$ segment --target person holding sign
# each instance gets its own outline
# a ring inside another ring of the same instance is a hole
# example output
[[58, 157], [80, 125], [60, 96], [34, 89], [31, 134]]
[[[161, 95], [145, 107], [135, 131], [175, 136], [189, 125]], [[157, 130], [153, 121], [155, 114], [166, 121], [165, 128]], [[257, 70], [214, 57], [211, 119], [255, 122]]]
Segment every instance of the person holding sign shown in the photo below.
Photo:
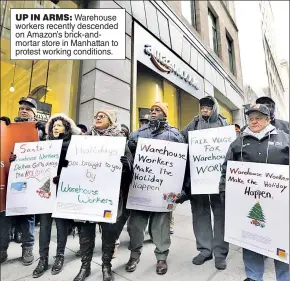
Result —
[[[58, 183], [62, 168], [68, 166], [68, 161], [65, 159], [67, 151], [72, 135], [77, 135], [81, 134], [81, 129], [77, 127], [73, 120], [63, 114], [56, 114], [49, 119], [46, 125], [47, 140], [63, 140], [59, 164], [56, 177], [54, 177], [53, 182], [58, 187]], [[40, 258], [37, 266], [33, 272], [33, 278], [37, 278], [43, 275], [48, 268], [48, 264], [49, 246], [51, 238], [51, 231], [53, 218], [51, 213], [46, 214], [40, 214], [39, 250]], [[58, 274], [62, 270], [64, 262], [64, 253], [67, 240], [68, 232], [70, 221], [65, 219], [55, 218], [57, 231], [57, 251], [54, 264], [53, 264], [51, 272], [54, 275]]]
[[[131, 272], [135, 271], [140, 258], [144, 239], [144, 234], [148, 221], [150, 220], [149, 224], [153, 242], [156, 246], [155, 253], [157, 261], [156, 269], [156, 273], [161, 275], [166, 273], [168, 268], [166, 260], [169, 253], [169, 248], [171, 243], [170, 238], [170, 224], [171, 212], [149, 212], [137, 210], [131, 210], [131, 214], [128, 223], [128, 230], [130, 237], [129, 251], [131, 251], [131, 255], [126, 267], [126, 272]], [[150, 122], [137, 130], [130, 135], [128, 144], [130, 149], [134, 156], [136, 151], [138, 138], [146, 138], [164, 140], [181, 143], [184, 143], [184, 139], [180, 132], [175, 128], [170, 126], [167, 121], [168, 111], [168, 105], [164, 103], [156, 103], [151, 106]]]
[[[126, 145], [125, 156], [122, 156], [120, 160], [123, 165], [120, 189], [120, 195], [118, 209], [117, 219], [116, 223], [111, 224], [102, 222], [100, 224], [102, 232], [102, 265], [103, 281], [109, 281], [113, 280], [111, 268], [111, 261], [114, 253], [116, 240], [118, 239], [126, 221], [123, 217], [127, 215], [122, 210], [123, 203], [126, 199], [133, 174], [132, 156], [128, 147]], [[95, 235], [96, 223], [87, 221], [80, 225], [80, 239], [81, 261], [82, 263], [81, 268], [78, 274], [74, 279], [74, 281], [82, 281], [91, 274], [91, 262], [95, 245]], [[117, 120], [115, 111], [104, 109], [96, 112], [94, 124], [88, 134], [97, 137], [106, 136], [119, 137], [124, 135], [118, 128]]]
[[[221, 201], [219, 194], [209, 194], [191, 195], [190, 180], [190, 167], [188, 162], [186, 170], [184, 185], [184, 190], [186, 194], [176, 201], [181, 203], [190, 198], [193, 220], [193, 228], [196, 239], [197, 248], [200, 253], [195, 257], [193, 258], [192, 263], [196, 265], [201, 265], [208, 260], [211, 260], [214, 253], [215, 259], [215, 265], [217, 269], [222, 270], [226, 269], [226, 259], [230, 245], [224, 241], [224, 205]], [[195, 117], [182, 131], [183, 135], [188, 143], [188, 132], [190, 131], [207, 129], [221, 127], [229, 125], [223, 116], [220, 115], [218, 109], [218, 104], [214, 97], [210, 96], [206, 96], [200, 100], [200, 115]], [[214, 231], [213, 229], [211, 219], [211, 209], [214, 216]]]
[[[225, 200], [225, 189], [226, 181], [227, 161], [235, 161], [261, 163], [284, 165], [289, 165], [289, 135], [282, 130], [278, 130], [271, 124], [270, 113], [269, 109], [265, 105], [259, 104], [254, 104], [246, 113], [248, 120], [248, 126], [236, 140], [231, 144], [222, 168], [222, 172], [220, 182], [220, 195], [223, 201]], [[243, 258], [247, 279], [244, 281], [262, 281], [264, 270], [264, 256], [260, 254], [243, 248]], [[289, 281], [289, 264], [276, 260], [275, 261], [276, 277], [278, 281]]]

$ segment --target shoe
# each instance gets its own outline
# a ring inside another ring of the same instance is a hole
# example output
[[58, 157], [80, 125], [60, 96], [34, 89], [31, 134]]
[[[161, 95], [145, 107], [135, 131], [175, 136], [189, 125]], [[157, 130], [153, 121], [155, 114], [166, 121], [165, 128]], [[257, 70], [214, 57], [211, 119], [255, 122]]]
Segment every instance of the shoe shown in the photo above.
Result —
[[76, 253], [77, 258], [78, 257], [81, 257], [81, 250], [78, 250]]
[[247, 278], [243, 281], [256, 281], [256, 280], [249, 278]]
[[117, 257], [118, 251], [118, 246], [115, 246], [114, 252], [112, 258], [113, 259]]
[[57, 255], [55, 258], [55, 260], [51, 270], [52, 275], [56, 275], [60, 273], [62, 271], [64, 263], [64, 256], [62, 255]]
[[225, 270], [227, 267], [226, 259], [224, 258], [215, 258], [215, 267], [219, 270]]
[[138, 257], [138, 259], [134, 258], [130, 258], [127, 264], [126, 265], [125, 270], [128, 272], [133, 272], [135, 271], [140, 260]]
[[39, 261], [37, 266], [33, 272], [33, 276], [31, 277], [35, 278], [38, 278], [44, 274], [44, 273], [48, 268], [48, 257], [40, 257]]
[[197, 255], [197, 256], [193, 258], [192, 263], [196, 265], [201, 265], [205, 263], [207, 261], [212, 259], [213, 258], [212, 256], [206, 257], [205, 257], [201, 254]]
[[0, 264], [1, 264], [6, 261], [8, 257], [7, 252], [8, 251], [0, 251]]
[[170, 233], [171, 235], [174, 234], [174, 228], [172, 227], [170, 227]]
[[111, 268], [111, 264], [105, 265], [103, 263], [102, 267], [103, 279], [103, 281], [112, 281], [113, 279]]
[[167, 273], [168, 268], [167, 263], [165, 260], [161, 260], [157, 261], [156, 269], [156, 273], [159, 275], [163, 275]]
[[26, 266], [31, 265], [33, 262], [34, 258], [33, 251], [33, 247], [25, 247], [23, 248], [22, 249], [22, 264]]
[[19, 231], [15, 231], [14, 238], [15, 243], [19, 243], [18, 244], [22, 243], [22, 233]]
[[91, 270], [89, 266], [88, 268], [81, 268], [78, 274], [73, 280], [74, 281], [83, 281], [91, 274]]

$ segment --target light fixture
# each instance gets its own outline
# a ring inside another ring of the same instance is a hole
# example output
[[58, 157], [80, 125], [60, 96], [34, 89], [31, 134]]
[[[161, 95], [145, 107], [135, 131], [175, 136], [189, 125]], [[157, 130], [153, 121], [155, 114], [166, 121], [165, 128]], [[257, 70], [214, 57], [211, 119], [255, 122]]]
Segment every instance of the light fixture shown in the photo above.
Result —
[[10, 86], [9, 91], [13, 93], [15, 90], [14, 83], [15, 73], [16, 67], [16, 63], [15, 61], [14, 67], [13, 80]]

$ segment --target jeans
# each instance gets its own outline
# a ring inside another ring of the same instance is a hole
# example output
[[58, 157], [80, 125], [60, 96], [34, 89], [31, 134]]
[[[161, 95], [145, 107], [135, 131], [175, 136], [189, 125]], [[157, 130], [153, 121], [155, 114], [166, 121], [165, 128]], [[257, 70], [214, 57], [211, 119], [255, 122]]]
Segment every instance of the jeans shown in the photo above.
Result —
[[34, 235], [35, 219], [34, 215], [12, 216], [5, 216], [5, 212], [0, 212], [0, 251], [7, 251], [9, 244], [9, 235], [13, 222], [16, 221], [18, 226], [22, 233], [22, 247], [24, 248], [29, 247], [33, 247], [34, 243]]
[[[48, 257], [49, 251], [49, 246], [51, 238], [51, 234], [52, 224], [53, 219], [50, 213], [48, 214], [41, 214], [40, 217], [40, 222], [39, 243], [39, 251], [40, 257]], [[55, 218], [57, 231], [57, 251], [56, 255], [64, 255], [65, 248], [67, 241], [68, 231], [70, 224], [70, 220], [58, 218]]]
[[[265, 257], [262, 255], [252, 251], [245, 249], [243, 249], [243, 259], [245, 267], [247, 278], [250, 278], [256, 281], [261, 281], [263, 280], [264, 268], [264, 261]], [[279, 281], [289, 281], [289, 265], [280, 261], [276, 260], [274, 260], [276, 275], [276, 280]]]

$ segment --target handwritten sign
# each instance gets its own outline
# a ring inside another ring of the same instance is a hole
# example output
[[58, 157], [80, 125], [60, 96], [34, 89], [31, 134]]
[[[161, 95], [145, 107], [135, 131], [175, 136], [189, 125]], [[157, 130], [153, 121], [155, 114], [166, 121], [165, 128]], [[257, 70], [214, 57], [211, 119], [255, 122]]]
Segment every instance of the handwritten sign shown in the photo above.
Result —
[[124, 155], [126, 141], [125, 137], [72, 136], [66, 159], [69, 161], [69, 166], [62, 169], [55, 208], [53, 213], [53, 217], [90, 221], [114, 223], [116, 222], [118, 208], [120, 187], [122, 170], [122, 164], [119, 159]]
[[188, 133], [189, 145], [190, 168], [191, 180], [191, 190], [192, 194], [214, 194], [219, 193], [219, 184], [221, 169], [223, 163], [230, 144], [236, 139], [236, 133], [233, 125], [223, 127], [201, 130], [191, 131]]
[[227, 166], [226, 183], [226, 206], [225, 221], [225, 241], [289, 264], [289, 165], [279, 165], [229, 161]]
[[6, 208], [6, 192], [9, 169], [10, 165], [9, 158], [11, 153], [14, 149], [14, 144], [18, 142], [26, 142], [39, 141], [38, 132], [35, 126], [35, 122], [26, 122], [12, 123], [7, 126], [2, 120], [0, 123], [1, 132], [0, 137], [1, 135], [1, 143], [0, 147], [1, 153], [1, 175], [0, 179], [1, 183], [0, 190], [0, 211], [4, 211]]
[[159, 212], [169, 212], [175, 210], [176, 204], [172, 202], [176, 199], [177, 194], [181, 192], [184, 176], [187, 154], [188, 145], [161, 140], [148, 139], [139, 137], [137, 146], [136, 155], [134, 161], [134, 175], [132, 184], [130, 188], [127, 203], [127, 208], [129, 209]]
[[14, 154], [18, 155], [16, 161], [11, 163], [7, 187], [6, 216], [20, 215], [33, 214], [52, 213], [56, 194], [56, 187], [52, 181], [53, 177], [57, 176], [57, 172], [62, 144], [62, 140], [56, 140], [52, 141], [35, 142], [25, 143], [15, 143]]

